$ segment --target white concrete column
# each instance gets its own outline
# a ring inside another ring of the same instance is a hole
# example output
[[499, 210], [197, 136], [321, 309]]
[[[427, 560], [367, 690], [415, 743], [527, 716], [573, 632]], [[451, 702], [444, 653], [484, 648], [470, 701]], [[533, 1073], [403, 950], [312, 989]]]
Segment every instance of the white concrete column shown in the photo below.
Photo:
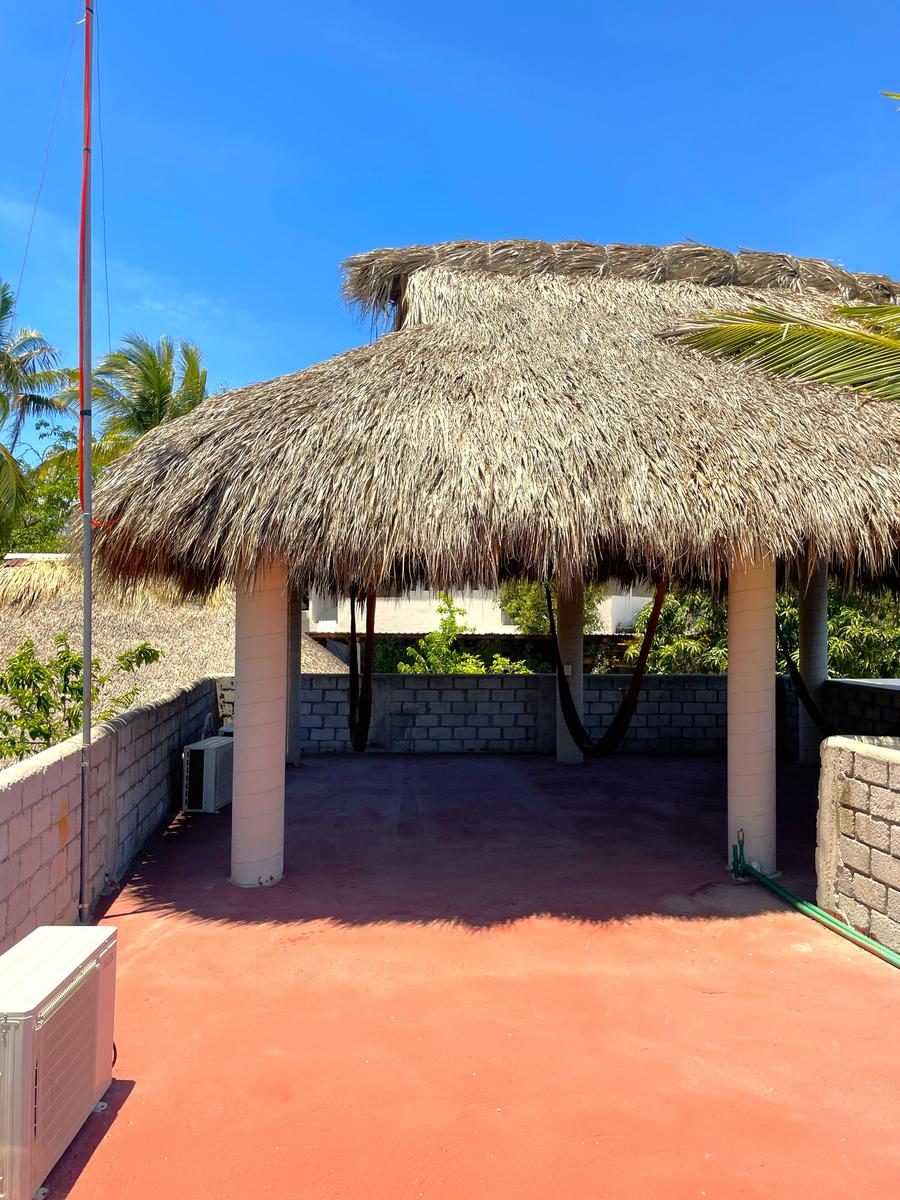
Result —
[[[826, 563], [819, 558], [805, 591], [801, 588], [799, 603], [799, 669], [803, 679], [813, 698], [821, 707], [822, 687], [828, 677], [828, 580]], [[801, 702], [799, 706], [799, 758], [802, 763], [819, 764], [820, 744], [824, 736]]]
[[776, 700], [775, 607], [776, 585], [774, 560], [733, 564], [729, 574], [728, 593], [727, 757], [728, 817], [727, 857], [730, 865], [732, 844], [736, 842], [738, 829], [744, 830], [746, 861], [759, 863], [761, 871], [772, 874], [776, 868]]
[[303, 610], [302, 608], [303, 598], [301, 593], [292, 589], [290, 594], [288, 618], [287, 661], [287, 683], [288, 691], [286, 745], [286, 758], [289, 765], [297, 765], [300, 760], [301, 703], [302, 671], [301, 658]]
[[[584, 597], [583, 589], [580, 585], [565, 597], [557, 596], [557, 631], [560, 653], [575, 706], [579, 716], [583, 716], [583, 643]], [[583, 755], [572, 740], [565, 723], [557, 696], [557, 730], [556, 735], [557, 761], [563, 763], [583, 763]]]
[[279, 565], [261, 570], [253, 581], [237, 588], [236, 621], [234, 776], [232, 815], [231, 882], [244, 888], [277, 883], [283, 875], [287, 672], [288, 597], [286, 568]]

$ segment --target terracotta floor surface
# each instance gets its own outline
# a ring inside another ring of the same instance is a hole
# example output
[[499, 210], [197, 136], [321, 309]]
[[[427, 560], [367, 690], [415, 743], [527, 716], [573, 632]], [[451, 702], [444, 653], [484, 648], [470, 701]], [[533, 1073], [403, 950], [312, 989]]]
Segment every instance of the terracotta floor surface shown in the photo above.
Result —
[[[244, 1200], [470, 1200], [758, 1198], [889, 1200], [899, 1194], [900, 977], [893, 969], [782, 906], [759, 887], [733, 884], [725, 870], [722, 762], [677, 758], [619, 758], [574, 769], [537, 757], [374, 756], [313, 758], [289, 773], [287, 876], [277, 888], [244, 892], [226, 884], [229, 814], [180, 819], [152, 844], [104, 919], [118, 926], [117, 1064], [106, 1115], [92, 1116], [48, 1181], [51, 1200]], [[816, 777], [795, 769], [780, 778], [783, 861], [786, 885], [810, 894]]]

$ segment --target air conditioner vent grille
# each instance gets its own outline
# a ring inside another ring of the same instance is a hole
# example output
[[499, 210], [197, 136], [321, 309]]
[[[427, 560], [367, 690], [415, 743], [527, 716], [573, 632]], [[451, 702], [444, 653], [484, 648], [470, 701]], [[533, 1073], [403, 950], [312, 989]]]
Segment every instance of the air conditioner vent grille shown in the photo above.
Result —
[[34, 1157], [36, 1178], [44, 1178], [74, 1137], [94, 1103], [95, 1067], [97, 1052], [97, 1013], [100, 973], [95, 969], [79, 979], [80, 987], [67, 989], [61, 1003], [45, 1006], [49, 1013], [35, 1036], [36, 1060], [35, 1119], [35, 1140]]
[[112, 926], [40, 926], [0, 956], [0, 1200], [31, 1200], [109, 1086], [112, 1068], [117, 936]]
[[186, 812], [216, 812], [232, 802], [232, 783], [234, 742], [232, 737], [214, 736], [186, 746], [183, 752], [183, 777], [182, 810]]

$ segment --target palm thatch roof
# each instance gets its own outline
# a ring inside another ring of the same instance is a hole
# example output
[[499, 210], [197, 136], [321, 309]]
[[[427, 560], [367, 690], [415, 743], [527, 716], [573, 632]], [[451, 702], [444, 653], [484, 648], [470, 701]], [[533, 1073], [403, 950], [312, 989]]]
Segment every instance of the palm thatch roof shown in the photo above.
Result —
[[514, 240], [492, 243], [465, 241], [377, 250], [350, 257], [344, 264], [344, 293], [349, 301], [377, 314], [386, 314], [402, 304], [405, 283], [417, 272], [433, 267], [517, 276], [556, 275], [598, 279], [610, 278], [639, 279], [654, 283], [689, 282], [704, 286], [820, 293], [848, 303], [894, 303], [900, 296], [900, 284], [884, 275], [850, 272], [830, 261], [742, 249], [739, 253], [692, 243], [679, 243], [665, 246], [613, 244], [604, 245], [575, 241], [556, 243]]
[[657, 248], [508, 242], [377, 251], [346, 263], [346, 293], [370, 312], [394, 317], [399, 331], [296, 374], [209, 398], [195, 413], [154, 430], [109, 472], [96, 496], [98, 564], [107, 577], [121, 581], [165, 580], [198, 595], [252, 573], [260, 562], [284, 558], [296, 584], [341, 591], [373, 579], [380, 588], [475, 585], [491, 587], [510, 577], [604, 580], [669, 572], [677, 578], [721, 580], [733, 556], [773, 555], [789, 569], [822, 552], [839, 573], [871, 577], [893, 569], [900, 531], [900, 407], [834, 389], [775, 379], [742, 364], [711, 359], [660, 336], [699, 312], [777, 302], [823, 316], [834, 301], [900, 298], [900, 286], [882, 276], [856, 275], [819, 261], [691, 246]]
[[[111, 666], [118, 655], [144, 641], [163, 651], [161, 660], [142, 669], [135, 680], [139, 685], [142, 704], [165, 697], [175, 689], [212, 675], [234, 674], [235, 610], [233, 595], [222, 592], [213, 595], [212, 603], [175, 602], [169, 588], [158, 589], [152, 585], [129, 588], [126, 594], [98, 592], [93, 603], [93, 651], [105, 667]], [[6, 560], [0, 569], [0, 663], [4, 663], [30, 637], [39, 655], [45, 658], [54, 652], [54, 638], [68, 632], [72, 646], [80, 646], [83, 622], [80, 570], [66, 555], [43, 559]], [[347, 672], [348, 666], [309, 636], [303, 634], [301, 648], [301, 670], [307, 674]], [[116, 691], [112, 683], [106, 691]]]
[[[0, 564], [0, 609], [8, 607], [27, 609], [43, 605], [58, 598], [81, 603], [82, 591], [82, 567], [80, 557], [63, 553], [45, 554], [16, 553], [12, 551]], [[102, 599], [123, 608], [171, 607], [179, 605], [183, 598], [179, 589], [169, 581], [146, 579], [126, 588], [113, 580], [103, 580]], [[218, 589], [204, 598], [206, 607], [216, 607], [226, 599], [225, 589]]]

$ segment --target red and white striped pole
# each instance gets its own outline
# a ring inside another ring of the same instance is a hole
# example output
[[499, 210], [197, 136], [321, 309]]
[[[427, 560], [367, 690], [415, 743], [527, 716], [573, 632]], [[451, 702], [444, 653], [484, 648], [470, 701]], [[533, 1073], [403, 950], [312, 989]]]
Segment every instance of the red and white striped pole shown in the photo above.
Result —
[[79, 429], [79, 474], [80, 498], [83, 517], [83, 691], [82, 716], [79, 919], [86, 923], [90, 918], [90, 763], [92, 712], [92, 362], [91, 316], [91, 179], [93, 6], [86, 0], [84, 21], [84, 72], [83, 155], [79, 233], [78, 297], [79, 305], [79, 382], [80, 404]]

